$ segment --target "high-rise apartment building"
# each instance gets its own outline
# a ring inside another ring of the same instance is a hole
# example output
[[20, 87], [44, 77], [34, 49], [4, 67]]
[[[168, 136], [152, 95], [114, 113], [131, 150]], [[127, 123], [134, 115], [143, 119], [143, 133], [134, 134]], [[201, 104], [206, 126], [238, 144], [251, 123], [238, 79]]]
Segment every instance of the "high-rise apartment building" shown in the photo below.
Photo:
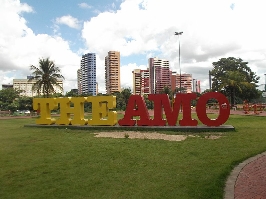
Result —
[[180, 78], [180, 74], [176, 74], [176, 87], [179, 88], [180, 88], [180, 81], [181, 79], [181, 92], [190, 93], [193, 91], [192, 88], [192, 75], [190, 74], [181, 74], [181, 78]]
[[84, 55], [82, 55], [80, 70], [79, 72], [78, 70], [78, 84], [80, 84], [80, 87], [81, 93], [86, 94], [90, 94], [94, 96], [97, 94], [96, 91], [96, 54], [94, 53], [88, 53]]
[[147, 70], [135, 69], [136, 70], [132, 71], [133, 77], [133, 94], [138, 95], [150, 94], [149, 93], [149, 75], [150, 77], [148, 68]]
[[105, 57], [105, 78], [106, 90], [106, 94], [111, 94], [115, 92], [121, 92], [120, 77], [120, 52], [116, 51], [109, 51], [108, 54], [109, 55]]
[[200, 82], [200, 80], [196, 80], [195, 83], [195, 87], [194, 91], [200, 93], [201, 93]]
[[163, 91], [164, 87], [168, 87], [171, 88], [171, 76], [172, 72], [170, 70], [169, 66], [169, 62], [168, 60], [160, 59], [156, 57], [154, 58], [149, 58], [148, 65], [149, 63], [149, 69], [150, 77], [149, 82], [150, 90], [150, 94], [157, 94]]

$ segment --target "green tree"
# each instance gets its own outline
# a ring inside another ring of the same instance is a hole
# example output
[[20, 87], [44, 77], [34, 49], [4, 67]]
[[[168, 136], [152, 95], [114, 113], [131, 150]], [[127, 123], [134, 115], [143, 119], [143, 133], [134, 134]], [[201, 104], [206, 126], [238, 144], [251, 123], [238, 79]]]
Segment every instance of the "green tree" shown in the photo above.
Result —
[[171, 88], [167, 86], [166, 85], [160, 93], [161, 94], [167, 94], [171, 104], [172, 106], [173, 104], [174, 100], [173, 102], [174, 96], [174, 92], [172, 92]]
[[130, 96], [131, 94], [131, 89], [129, 88], [125, 88], [124, 90], [123, 88], [121, 92], [115, 92], [111, 94], [114, 96], [116, 96], [116, 109], [119, 110], [125, 110]]
[[17, 100], [18, 104], [18, 109], [21, 110], [28, 110], [32, 111], [33, 109], [33, 98], [31, 97], [21, 97]]
[[144, 99], [147, 109], [153, 109], [154, 108], [154, 104], [153, 101], [148, 100], [148, 95], [146, 94], [142, 96], [144, 97]]
[[61, 93], [52, 93], [54, 94], [50, 95], [51, 97], [56, 98], [63, 97], [65, 96]]
[[[92, 103], [90, 102], [85, 102], [84, 105], [84, 111], [87, 112], [91, 113], [92, 107]], [[93, 95], [90, 93], [83, 93], [78, 96], [80, 97], [88, 97]]]
[[171, 100], [172, 98], [172, 96], [173, 92], [172, 92], [170, 87], [167, 86], [166, 85], [160, 93], [163, 94], [167, 94], [170, 98]]
[[12, 88], [6, 88], [8, 89], [4, 89], [0, 90], [0, 110], [10, 110], [10, 108], [11, 106], [13, 111], [14, 110], [17, 108], [17, 103], [15, 103], [15, 100], [19, 98], [20, 91]]
[[37, 67], [33, 65], [30, 66], [30, 70], [34, 72], [32, 72], [33, 77], [28, 81], [36, 80], [36, 83], [34, 83], [33, 88], [33, 90], [38, 90], [36, 91], [40, 94], [41, 93], [47, 98], [50, 96], [48, 95], [55, 93], [54, 85], [55, 86], [57, 86], [63, 89], [58, 83], [57, 80], [60, 79], [64, 79], [64, 77], [60, 74], [61, 72], [59, 68], [60, 67], [55, 66], [55, 64], [54, 62], [49, 60], [49, 58], [45, 58], [47, 59], [39, 59], [39, 66]]
[[117, 92], [112, 93], [113, 96], [116, 96], [116, 109], [119, 110], [125, 110], [126, 105], [121, 93], [117, 91]]
[[17, 100], [15, 100], [10, 104], [8, 104], [7, 109], [8, 110], [9, 110], [13, 113], [18, 110], [19, 104]]
[[123, 91], [121, 93], [123, 100], [124, 100], [126, 105], [128, 104], [128, 101], [132, 93], [131, 94], [131, 89], [129, 88], [125, 88], [121, 90]]
[[243, 92], [236, 91], [236, 99], [240, 98], [240, 102], [238, 103], [243, 103], [241, 102], [245, 100], [250, 102], [252, 101], [255, 101], [260, 98], [261, 94], [261, 91], [256, 88], [256, 86], [252, 86], [254, 87], [249, 88], [251, 87], [241, 87], [241, 91]]
[[178, 94], [178, 92], [179, 94], [181, 90], [181, 93], [187, 93], [187, 89], [183, 87], [181, 87], [181, 89], [178, 87], [176, 87], [174, 91], [174, 93]]
[[214, 62], [212, 63], [214, 68], [210, 72], [213, 78], [212, 79], [212, 90], [215, 91], [219, 91], [223, 93], [229, 98], [231, 105], [235, 105], [235, 98], [240, 96], [240, 93], [242, 93], [242, 97], [251, 98], [249, 97], [247, 92], [243, 94], [243, 90], [248, 91], [256, 88], [259, 79], [256, 75], [248, 66], [248, 62], [244, 62], [241, 58], [227, 57], [229, 58], [221, 58], [218, 62]]
[[70, 91], [65, 94], [65, 97], [78, 97], [78, 93], [74, 90], [72, 90]]

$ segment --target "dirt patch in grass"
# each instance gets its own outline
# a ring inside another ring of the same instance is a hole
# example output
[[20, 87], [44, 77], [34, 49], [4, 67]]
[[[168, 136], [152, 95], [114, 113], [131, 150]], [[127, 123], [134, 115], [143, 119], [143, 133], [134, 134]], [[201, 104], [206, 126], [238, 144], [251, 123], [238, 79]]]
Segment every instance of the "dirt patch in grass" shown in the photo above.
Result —
[[[186, 139], [188, 137], [196, 137], [198, 136], [188, 135], [170, 135], [153, 132], [144, 132], [146, 133], [141, 132], [128, 131], [124, 132], [104, 132], [94, 133], [95, 135], [95, 137], [103, 137], [116, 138], [120, 138], [139, 139], [160, 139], [170, 141], [182, 141]], [[217, 139], [221, 137], [222, 136], [210, 136], [212, 135], [204, 137], [207, 139]]]
[[204, 137], [206, 138], [204, 139], [213, 139], [211, 140], [215, 139], [218, 139], [222, 137], [219, 135], [209, 135]]

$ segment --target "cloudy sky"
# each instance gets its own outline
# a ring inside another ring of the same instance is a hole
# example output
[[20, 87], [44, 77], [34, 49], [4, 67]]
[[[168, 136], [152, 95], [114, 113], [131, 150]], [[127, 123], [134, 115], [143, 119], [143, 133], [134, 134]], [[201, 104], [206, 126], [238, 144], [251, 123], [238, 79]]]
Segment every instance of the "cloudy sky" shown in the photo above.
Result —
[[[99, 92], [105, 93], [104, 76], [104, 58], [110, 50], [121, 51], [121, 83], [124, 88], [132, 87], [132, 70], [138, 68], [147, 69], [148, 58], [155, 57], [169, 60], [172, 70], [179, 72], [178, 57], [178, 37], [173, 34], [177, 31], [184, 34], [180, 36], [181, 50], [181, 73], [191, 73], [193, 78], [201, 81], [201, 87], [202, 91], [209, 88], [208, 77], [208, 71], [212, 69], [212, 62], [217, 61], [221, 58], [228, 57], [241, 58], [249, 63], [249, 67], [261, 77], [260, 84], [265, 84], [266, 62], [266, 32], [265, 23], [266, 15], [265, 8], [266, 0], [256, 0], [252, 1], [244, 0], [123, 0], [19, 0], [0, 0], [1, 4], [0, 9], [0, 85], [11, 83], [14, 78], [24, 78], [31, 73], [29, 69], [29, 65], [38, 65], [39, 58], [51, 58], [60, 68], [65, 78], [64, 85], [65, 92], [77, 87], [77, 79], [76, 72], [79, 67], [82, 54], [93, 52], [97, 54], [97, 80], [99, 84]], [[263, 85], [258, 88], [263, 89]]]

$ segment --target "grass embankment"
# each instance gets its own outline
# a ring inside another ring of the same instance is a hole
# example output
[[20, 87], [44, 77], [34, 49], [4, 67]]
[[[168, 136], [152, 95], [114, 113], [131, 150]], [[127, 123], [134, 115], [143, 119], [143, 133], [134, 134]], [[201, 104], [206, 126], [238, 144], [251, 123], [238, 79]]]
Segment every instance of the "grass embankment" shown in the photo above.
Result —
[[225, 181], [230, 172], [236, 164], [256, 154], [266, 151], [266, 126], [265, 117], [247, 116], [240, 116], [232, 115], [227, 123], [235, 126], [237, 132], [230, 132], [222, 133], [222, 137], [216, 140], [204, 139], [204, 135], [211, 133], [199, 133], [200, 137], [192, 137], [180, 142], [173, 142], [161, 140], [154, 140], [95, 138], [92, 131], [61, 129], [33, 128], [24, 127], [24, 125], [34, 123], [34, 119], [22, 119], [0, 120], [0, 199], [13, 198], [91, 198], [161, 198], [200, 199], [213, 198], [222, 199]]

